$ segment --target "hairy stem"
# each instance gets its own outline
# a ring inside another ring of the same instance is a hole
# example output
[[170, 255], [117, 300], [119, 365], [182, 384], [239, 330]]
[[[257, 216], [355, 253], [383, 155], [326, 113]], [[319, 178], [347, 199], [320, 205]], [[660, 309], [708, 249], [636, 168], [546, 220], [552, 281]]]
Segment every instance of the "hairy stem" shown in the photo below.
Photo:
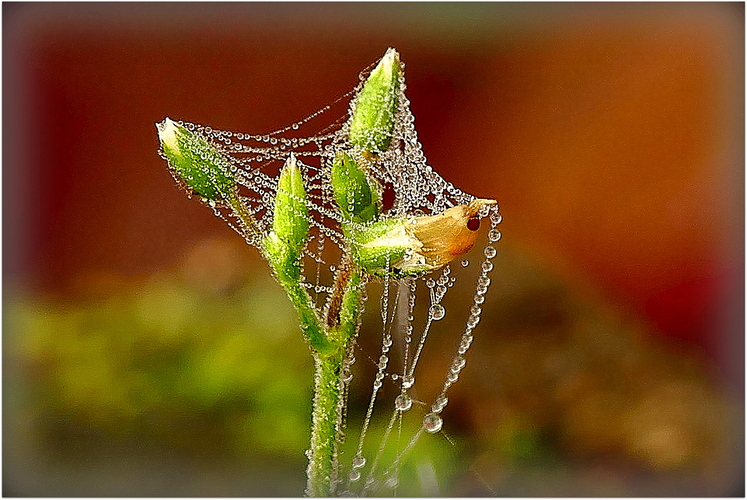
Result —
[[333, 355], [323, 356], [318, 353], [314, 353], [315, 371], [315, 393], [312, 417], [312, 431], [310, 455], [307, 473], [308, 481], [306, 494], [310, 496], [329, 496], [335, 494], [338, 435], [342, 434], [343, 424], [343, 386], [341, 375], [344, 361], [350, 341], [354, 338], [357, 329], [361, 303], [362, 274], [358, 267], [348, 263], [350, 270], [344, 271], [347, 281], [339, 306], [336, 325], [330, 325], [327, 331], [328, 339], [337, 348]]

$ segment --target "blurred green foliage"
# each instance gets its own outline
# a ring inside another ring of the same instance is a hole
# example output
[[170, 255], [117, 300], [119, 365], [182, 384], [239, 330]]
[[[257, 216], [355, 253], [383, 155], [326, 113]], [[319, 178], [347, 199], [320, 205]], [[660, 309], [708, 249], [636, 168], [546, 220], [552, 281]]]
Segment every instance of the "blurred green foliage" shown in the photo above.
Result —
[[[10, 484], [9, 471], [40, 465], [24, 484], [35, 484], [53, 471], [78, 464], [65, 490], [61, 479], [50, 480], [45, 490], [22, 490], [18, 494], [81, 496], [109, 494], [108, 484], [97, 489], [78, 479], [85, 469], [110, 479], [103, 471], [116, 466], [111, 456], [132, 457], [160, 472], [186, 458], [200, 464], [192, 482], [160, 476], [166, 490], [134, 484], [116, 494], [158, 496], [184, 482], [179, 494], [297, 496], [303, 492], [311, 408], [313, 366], [291, 305], [269, 272], [256, 272], [240, 241], [235, 252], [224, 241], [197, 246], [180, 269], [158, 273], [143, 281], [124, 280], [87, 299], [25, 297], [6, 293], [4, 317], [4, 476]], [[478, 495], [490, 494], [556, 496], [729, 494], [737, 455], [733, 443], [744, 442], [738, 412], [712, 381], [705, 361], [683, 347], [654, 341], [637, 319], [617, 316], [606, 303], [585, 297], [519, 252], [504, 244], [495, 274], [501, 277], [485, 304], [483, 321], [462, 377], [450, 393], [442, 432], [422, 437], [403, 464], [396, 493], [401, 496]], [[350, 467], [367, 405], [381, 337], [378, 306], [369, 305], [360, 337], [348, 412], [349, 423], [340, 461]], [[416, 385], [424, 401], [437, 390], [453, 354], [449, 338], [432, 338], [426, 349]], [[425, 407], [419, 402], [391, 432], [396, 445], [385, 449], [382, 463], [388, 464], [409, 439]], [[390, 414], [378, 403], [363, 453], [371, 463]], [[471, 297], [464, 293], [442, 321], [444, 330], [457, 332], [464, 325], [456, 311], [465, 310]], [[386, 407], [393, 399], [396, 388], [386, 383], [378, 399]], [[381, 285], [372, 283], [368, 297], [376, 297]], [[396, 491], [385, 488], [374, 493], [388, 496]], [[157, 458], [138, 459], [155, 449]], [[30, 447], [26, 463], [21, 448]]]
[[[174, 272], [163, 272], [100, 299], [71, 301], [32, 299], [10, 301], [5, 312], [6, 342], [12, 348], [5, 354], [19, 361], [28, 393], [22, 394], [29, 406], [23, 410], [35, 423], [43, 454], [63, 462], [83, 457], [88, 462], [103, 448], [131, 453], [131, 442], [198, 460], [245, 464], [247, 476], [261, 476], [279, 467], [281, 480], [264, 489], [244, 492], [249, 495], [274, 495], [297, 496], [302, 493], [310, 424], [313, 366], [290, 303], [268, 273], [224, 291], [191, 285]], [[446, 441], [433, 438], [418, 444], [417, 453], [426, 453], [424, 460], [444, 464]], [[419, 496], [416, 461], [405, 465], [400, 480], [402, 491]], [[371, 437], [380, 436], [383, 416], [372, 423]], [[350, 432], [348, 445], [356, 442], [359, 425]], [[72, 494], [89, 494], [83, 486]], [[370, 446], [379, 441], [368, 439]]]
[[310, 365], [304, 344], [296, 331], [292, 312], [270, 282], [240, 288], [227, 295], [219, 295], [184, 286], [175, 276], [165, 274], [154, 276], [140, 288], [90, 303], [68, 304], [21, 302], [12, 305], [11, 328], [24, 337], [20, 344], [23, 358], [36, 379], [39, 410], [112, 435], [139, 433], [173, 447], [197, 453], [219, 452], [245, 456], [249, 447], [254, 454], [296, 455], [306, 444]]

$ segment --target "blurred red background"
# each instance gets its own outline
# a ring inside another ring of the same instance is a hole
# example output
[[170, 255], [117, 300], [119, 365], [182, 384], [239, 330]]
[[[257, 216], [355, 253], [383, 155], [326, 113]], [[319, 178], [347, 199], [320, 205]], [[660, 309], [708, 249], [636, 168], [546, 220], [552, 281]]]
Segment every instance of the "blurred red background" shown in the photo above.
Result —
[[[376, 61], [390, 45], [398, 50], [406, 66], [407, 92], [428, 163], [446, 179], [470, 194], [499, 200], [503, 217], [501, 246], [556, 274], [572, 289], [653, 326], [649, 331], [706, 360], [720, 387], [742, 406], [744, 391], [744, 5], [739, 3], [465, 3], [68, 3], [4, 3], [3, 10], [3, 261], [5, 289], [65, 300], [116, 292], [124, 280], [133, 282], [184, 261], [196, 245], [215, 235], [239, 239], [223, 222], [177, 187], [159, 155], [155, 124], [167, 116], [222, 129], [260, 134], [279, 129], [316, 111], [355, 87], [359, 72]], [[491, 411], [484, 411], [482, 419], [495, 426]], [[248, 272], [269, 275], [264, 264]], [[260, 262], [254, 249], [247, 249], [251, 262]]]
[[649, 317], [661, 333], [698, 346], [717, 361], [737, 390], [743, 383], [744, 77], [743, 5], [737, 4], [93, 4], [4, 4], [4, 279], [40, 290], [66, 293], [82, 286], [80, 276], [148, 273], [169, 264], [200, 239], [229, 229], [176, 188], [158, 155], [154, 123], [168, 116], [232, 130], [260, 133], [275, 130], [320, 108], [353, 87], [358, 73], [394, 45], [407, 65], [408, 92], [429, 163], [465, 191], [501, 201], [506, 239], [560, 269], [570, 280], [593, 286], [631, 312]]

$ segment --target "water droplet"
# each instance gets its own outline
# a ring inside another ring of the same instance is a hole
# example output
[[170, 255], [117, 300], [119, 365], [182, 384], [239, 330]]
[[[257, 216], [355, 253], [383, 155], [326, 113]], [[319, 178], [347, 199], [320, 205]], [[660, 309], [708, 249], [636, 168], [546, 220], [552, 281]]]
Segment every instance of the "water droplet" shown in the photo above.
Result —
[[448, 402], [448, 399], [445, 394], [440, 394], [433, 403], [431, 407], [431, 411], [435, 413], [440, 413], [446, 406]]
[[493, 263], [489, 261], [484, 261], [481, 266], [483, 271], [488, 272], [492, 271], [492, 270], [494, 267]]
[[445, 308], [439, 304], [433, 304], [429, 310], [429, 314], [432, 319], [436, 321], [441, 320], [445, 316], [446, 312]]
[[409, 410], [412, 406], [412, 399], [406, 393], [402, 393], [395, 398], [395, 407], [398, 411], [403, 412]]
[[431, 288], [435, 287], [435, 282], [433, 279], [429, 278], [426, 282], [426, 286], [429, 288]]
[[388, 363], [388, 359], [386, 356], [382, 355], [379, 360], [378, 367], [381, 370], [385, 370]]
[[464, 354], [469, 348], [473, 340], [473, 336], [469, 335], [463, 337], [460, 343], [459, 350], [460, 354]]
[[445, 286], [443, 285], [439, 285], [436, 289], [436, 294], [441, 297], [445, 294], [447, 290]]
[[354, 482], [360, 480], [361, 476], [361, 475], [360, 471], [356, 470], [351, 470], [348, 476], [350, 480], [350, 481]]
[[361, 455], [356, 455], [352, 460], [352, 467], [358, 469], [364, 467], [366, 463], [366, 458]]
[[403, 377], [402, 386], [404, 389], [408, 389], [412, 387], [413, 386], [415, 381], [414, 376], [410, 375], [408, 375]]
[[465, 259], [466, 260], [462, 260], [461, 263], [462, 267], [467, 267], [469, 265], [469, 261]]
[[442, 427], [443, 423], [442, 419], [438, 414], [434, 413], [430, 413], [424, 416], [423, 423], [426, 432], [431, 433], [436, 433], [440, 431]]
[[391, 476], [385, 481], [385, 485], [389, 488], [395, 488], [398, 486], [399, 482], [398, 478], [395, 474], [395, 476]]
[[466, 363], [466, 359], [461, 356], [456, 356], [452, 364], [451, 371], [456, 372], [458, 372], [462, 370]]
[[503, 218], [502, 215], [498, 212], [493, 212], [490, 217], [492, 225], [497, 225], [501, 223]]
[[299, 126], [297, 123], [295, 123], [291, 125], [291, 128], [294, 130], [298, 130]]
[[476, 315], [470, 315], [467, 321], [467, 326], [471, 328], [473, 328], [479, 323], [480, 319], [480, 317]]
[[488, 240], [492, 242], [496, 242], [500, 240], [502, 236], [500, 231], [496, 229], [491, 229], [488, 234]]
[[353, 379], [353, 375], [352, 372], [348, 371], [343, 371], [341, 375], [341, 379], [343, 383], [348, 383]]
[[476, 293], [474, 297], [473, 298], [475, 304], [481, 304], [484, 302], [485, 298], [484, 299], [484, 294], [480, 293]]
[[474, 315], [480, 315], [482, 311], [480, 307], [477, 305], [472, 305], [470, 309], [471, 314]]
[[487, 246], [484, 250], [484, 254], [488, 259], [492, 259], [496, 256], [497, 252], [495, 248], [491, 246]]

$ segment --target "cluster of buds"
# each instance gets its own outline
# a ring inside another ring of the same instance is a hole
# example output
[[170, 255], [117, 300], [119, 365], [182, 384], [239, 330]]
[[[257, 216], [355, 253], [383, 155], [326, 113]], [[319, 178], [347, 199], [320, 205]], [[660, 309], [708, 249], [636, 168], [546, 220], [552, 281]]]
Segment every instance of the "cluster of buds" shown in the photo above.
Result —
[[[402, 69], [398, 53], [391, 47], [371, 73], [356, 99], [348, 126], [349, 149], [338, 151], [330, 168], [330, 181], [341, 216], [352, 260], [366, 272], [373, 275], [397, 277], [424, 273], [438, 269], [470, 250], [476, 241], [479, 224], [479, 213], [484, 206], [495, 204], [494, 200], [476, 199], [466, 205], [456, 206], [434, 215], [389, 218], [382, 211], [382, 187], [369, 171], [378, 160], [378, 155], [390, 147], [397, 117]], [[157, 126], [163, 154], [168, 161], [175, 178], [188, 189], [211, 202], [229, 205], [246, 226], [255, 231], [257, 226], [239, 200], [230, 161], [203, 137], [167, 118]], [[272, 229], [262, 240], [263, 252], [280, 278], [298, 280], [300, 276], [300, 261], [309, 233], [308, 210], [302, 173], [292, 152], [281, 171], [274, 205]]]
[[396, 277], [420, 274], [438, 269], [470, 250], [476, 241], [479, 224], [478, 214], [483, 206], [495, 204], [494, 200], [477, 199], [466, 205], [455, 206], [435, 215], [387, 218], [381, 212], [381, 186], [368, 172], [367, 167], [378, 160], [378, 153], [386, 150], [391, 144], [399, 101], [401, 66], [397, 52], [390, 48], [369, 76], [354, 105], [354, 112], [350, 120], [349, 139], [352, 148], [350, 152], [339, 151], [331, 167], [331, 183], [344, 221], [343, 227], [349, 242], [353, 260], [370, 275]]

